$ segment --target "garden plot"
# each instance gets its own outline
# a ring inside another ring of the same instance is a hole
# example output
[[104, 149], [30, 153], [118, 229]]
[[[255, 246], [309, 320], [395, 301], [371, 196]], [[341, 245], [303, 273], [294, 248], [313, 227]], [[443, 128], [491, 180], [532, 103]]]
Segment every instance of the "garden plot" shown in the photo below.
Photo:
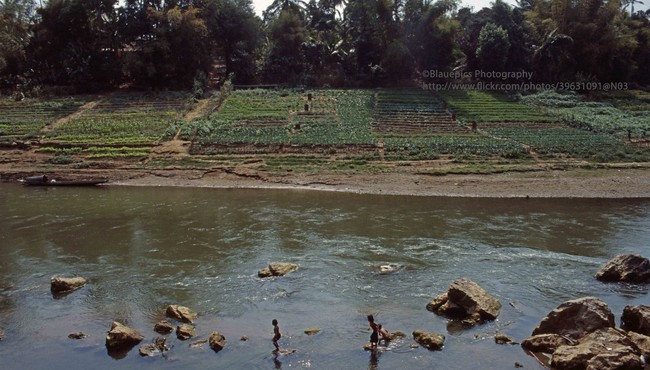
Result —
[[507, 139], [529, 146], [533, 151], [543, 157], [550, 158], [563, 158], [568, 157], [592, 160], [600, 162], [617, 161], [648, 161], [650, 157], [650, 151], [633, 147], [610, 135], [571, 128], [554, 128], [533, 130], [524, 128], [506, 128], [490, 130], [490, 134], [495, 137]]
[[499, 94], [472, 90], [468, 91], [447, 91], [441, 92], [441, 96], [447, 101], [451, 109], [459, 120], [468, 125], [476, 123], [479, 129], [484, 128], [490, 128], [489, 124], [500, 125], [511, 123], [518, 125], [527, 124], [535, 125], [546, 124], [552, 125], [558, 123], [558, 118], [521, 102]]
[[372, 131], [383, 136], [394, 134], [399, 135], [419, 134], [462, 133], [469, 133], [466, 128], [458, 125], [455, 119], [448, 110], [445, 103], [426, 91], [420, 90], [382, 90], [376, 94], [376, 100], [373, 112]]
[[59, 119], [75, 112], [85, 103], [84, 99], [76, 98], [66, 98], [45, 101], [27, 100], [18, 102], [10, 101], [0, 102], [0, 142], [10, 143], [14, 141], [20, 141], [34, 139], [38, 138], [44, 128]]
[[372, 93], [360, 90], [316, 90], [309, 92], [286, 90], [247, 90], [233, 92], [224, 102], [219, 111], [206, 119], [192, 123], [196, 128], [193, 135], [195, 139], [191, 149], [191, 153], [262, 153], [310, 150], [316, 148], [350, 145], [374, 145], [375, 140], [370, 131], [370, 116], [369, 112]]
[[189, 94], [172, 92], [159, 94], [137, 94], [111, 95], [99, 101], [90, 108], [81, 111], [45, 133], [39, 152], [54, 154], [53, 163], [74, 162], [78, 156], [92, 161], [107, 158], [126, 158], [143, 159], [147, 157], [151, 148], [174, 127], [178, 126], [184, 112], [188, 109]]

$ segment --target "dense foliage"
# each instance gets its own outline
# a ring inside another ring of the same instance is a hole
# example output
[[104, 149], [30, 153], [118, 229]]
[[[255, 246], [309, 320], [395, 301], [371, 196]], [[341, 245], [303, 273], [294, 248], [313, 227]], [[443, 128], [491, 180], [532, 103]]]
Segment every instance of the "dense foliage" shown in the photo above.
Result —
[[251, 0], [47, 0], [0, 0], [0, 87], [7, 91], [38, 92], [42, 86], [67, 86], [81, 92], [127, 85], [143, 87], [193, 89], [200, 94], [211, 81], [217, 83], [232, 74], [235, 84], [261, 83], [314, 86], [385, 86], [428, 77], [424, 71], [528, 71], [537, 82], [570, 81], [618, 81], [646, 87], [650, 82], [650, 24], [648, 11], [632, 11], [629, 3], [616, 0], [527, 0], [514, 7], [499, 0], [482, 9], [459, 8], [456, 0], [309, 0], [276, 0], [259, 18], [253, 11]]

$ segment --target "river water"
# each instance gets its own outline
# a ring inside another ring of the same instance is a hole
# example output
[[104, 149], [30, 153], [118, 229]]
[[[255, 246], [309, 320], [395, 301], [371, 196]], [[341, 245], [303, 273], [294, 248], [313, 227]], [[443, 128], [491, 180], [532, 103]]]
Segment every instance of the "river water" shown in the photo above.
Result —
[[[517, 361], [529, 369], [542, 368], [517, 345], [496, 345], [492, 336], [501, 331], [520, 341], [529, 335], [542, 317], [563, 301], [593, 294], [607, 302], [619, 321], [624, 305], [648, 303], [648, 287], [599, 283], [592, 276], [608, 259], [623, 252], [650, 254], [650, 200], [530, 199], [481, 199], [362, 195], [330, 192], [271, 190], [106, 187], [92, 188], [31, 188], [0, 184], [0, 325], [6, 336], [0, 343], [0, 368], [5, 369], [268, 369], [280, 368], [347, 369], [511, 369]], [[200, 314], [196, 322], [198, 337], [184, 342], [170, 334], [166, 355], [142, 359], [136, 347], [126, 354], [109, 356], [103, 340], [114, 319], [141, 331], [149, 344], [157, 335], [152, 329], [170, 303], [189, 306]], [[460, 332], [424, 308], [428, 301], [447, 289], [452, 280], [470, 277], [504, 304], [498, 320]], [[390, 331], [401, 330], [409, 336], [373, 354], [362, 349], [370, 334], [365, 316], [370, 313]], [[88, 278], [90, 284], [67, 296], [54, 298], [48, 289], [51, 275], [79, 275]], [[417, 329], [437, 331], [447, 336], [445, 349], [433, 352], [411, 346], [410, 333]], [[282, 278], [259, 279], [256, 272], [273, 260], [300, 264], [300, 269]], [[227, 348], [216, 354], [205, 345], [190, 349], [189, 343], [209, 336], [215, 329], [227, 337]], [[291, 355], [272, 354], [273, 318], [279, 319], [283, 347], [297, 350]], [[84, 331], [89, 337], [81, 340], [67, 339], [69, 332]], [[398, 267], [393, 273], [381, 273], [376, 267], [391, 264]], [[302, 332], [309, 327], [320, 327], [321, 333], [309, 337]]]

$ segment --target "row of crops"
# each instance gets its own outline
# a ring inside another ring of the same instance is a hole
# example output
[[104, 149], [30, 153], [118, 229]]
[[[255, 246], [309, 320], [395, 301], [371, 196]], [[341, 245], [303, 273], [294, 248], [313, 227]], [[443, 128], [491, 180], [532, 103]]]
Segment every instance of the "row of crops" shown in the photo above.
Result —
[[650, 94], [642, 92], [629, 91], [605, 96], [606, 101], [588, 100], [572, 92], [564, 92], [546, 91], [541, 93], [523, 97], [521, 101], [530, 106], [544, 110], [549, 114], [576, 128], [613, 135], [624, 140], [643, 139], [650, 137]]
[[458, 124], [447, 108], [447, 104], [429, 92], [419, 89], [397, 90], [382, 89], [376, 93], [375, 103], [373, 111], [373, 120], [372, 127], [373, 131], [384, 136], [391, 135], [468, 133], [467, 128]]
[[186, 133], [187, 138], [194, 138], [197, 144], [193, 150], [200, 152], [205, 147], [219, 145], [226, 147], [230, 151], [240, 145], [242, 150], [249, 150], [251, 145], [258, 148], [262, 146], [309, 146], [374, 145], [375, 140], [370, 131], [370, 115], [365, 113], [369, 111], [372, 96], [371, 92], [360, 90], [317, 90], [309, 93], [295, 90], [246, 90], [234, 92], [226, 99], [218, 112], [198, 122], [193, 123], [195, 130]]
[[482, 123], [552, 123], [558, 121], [557, 118], [540, 110], [533, 109], [529, 106], [515, 99], [502, 94], [471, 90], [463, 91], [446, 91], [440, 92], [443, 99], [445, 99], [458, 118], [467, 123], [473, 122]]
[[[433, 159], [445, 154], [454, 157], [528, 158], [530, 152], [545, 158], [576, 158], [600, 161], [648, 161], [648, 149], [628, 146], [620, 138], [631, 133], [644, 138], [650, 123], [647, 117], [650, 96], [641, 94], [607, 97], [607, 101], [585, 101], [576, 95], [545, 92], [515, 100], [499, 94], [476, 91], [443, 92], [439, 97], [426, 91], [410, 89], [346, 90], [258, 90], [233, 91], [215, 113], [187, 122], [182, 117], [191, 107], [189, 95], [182, 93], [136, 93], [72, 99], [61, 99], [44, 102], [0, 102], [0, 140], [17, 140], [32, 137], [42, 139], [40, 151], [58, 156], [80, 156], [91, 159], [118, 157], [144, 157], [156, 142], [174, 137], [178, 130], [181, 139], [192, 141], [191, 154], [232, 153], [272, 153], [277, 151], [326, 152], [350, 151], [380, 153], [387, 159]], [[478, 131], [470, 131], [468, 123], [477, 123]], [[611, 111], [619, 121], [609, 122]]]
[[69, 115], [77, 111], [86, 101], [82, 98], [69, 98], [65, 99], [56, 99], [45, 101], [27, 100], [18, 102], [14, 101], [6, 101], [0, 102], [0, 143], [10, 143], [16, 141], [24, 141], [38, 138], [39, 134], [45, 127], [58, 119]]
[[164, 94], [127, 94], [129, 95], [110, 96], [101, 100], [90, 109], [86, 110], [45, 133], [45, 140], [70, 144], [102, 143], [112, 145], [153, 144], [161, 138], [171, 125], [176, 123], [182, 119], [182, 112], [186, 110], [187, 96], [180, 96]]

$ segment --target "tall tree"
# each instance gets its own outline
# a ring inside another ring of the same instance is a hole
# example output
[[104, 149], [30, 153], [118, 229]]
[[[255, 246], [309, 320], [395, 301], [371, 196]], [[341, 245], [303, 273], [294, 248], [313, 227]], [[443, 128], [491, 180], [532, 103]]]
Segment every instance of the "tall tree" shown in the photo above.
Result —
[[42, 8], [37, 9], [41, 21], [35, 25], [33, 39], [30, 45], [30, 56], [35, 63], [34, 67], [41, 82], [61, 84], [69, 84], [81, 89], [93, 89], [112, 85], [120, 78], [120, 67], [117, 55], [119, 44], [115, 30], [117, 25], [116, 0], [51, 0]]
[[5, 1], [0, 1], [0, 86], [5, 86], [10, 87], [18, 82], [18, 77], [24, 69], [26, 60], [26, 48], [28, 44], [30, 35], [29, 30], [35, 9], [35, 3], [31, 0], [9, 0]]
[[256, 50], [260, 43], [262, 34], [261, 21], [255, 14], [250, 0], [207, 0], [203, 14], [209, 33], [209, 37], [214, 46], [214, 56], [223, 58], [226, 70], [226, 75], [234, 74], [235, 81], [241, 83], [248, 83], [254, 80], [256, 76], [255, 64]]
[[479, 35], [478, 46], [476, 50], [476, 56], [478, 60], [480, 68], [485, 71], [503, 71], [507, 60], [511, 45], [509, 40], [507, 31], [500, 26], [490, 23], [486, 23], [481, 30]]

